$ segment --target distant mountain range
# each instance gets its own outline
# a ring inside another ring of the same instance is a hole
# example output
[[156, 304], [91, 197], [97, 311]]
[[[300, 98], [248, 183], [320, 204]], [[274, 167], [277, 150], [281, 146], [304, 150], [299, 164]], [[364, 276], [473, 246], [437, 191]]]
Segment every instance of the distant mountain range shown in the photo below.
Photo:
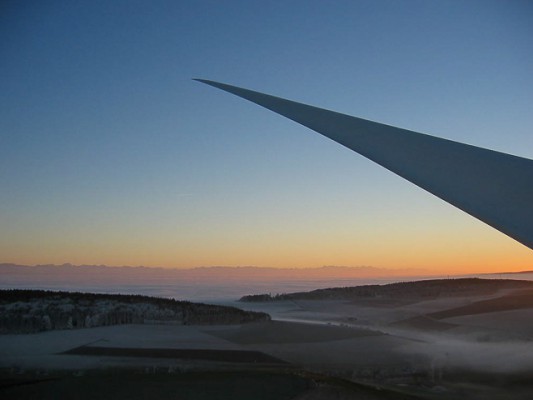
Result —
[[427, 274], [427, 271], [412, 269], [388, 269], [365, 266], [360, 267], [328, 266], [317, 268], [276, 268], [245, 266], [241, 267], [230, 267], [220, 266], [179, 269], [123, 266], [119, 267], [113, 267], [102, 265], [74, 265], [70, 264], [56, 265], [38, 265], [32, 266], [3, 263], [0, 267], [1, 284], [6, 285], [17, 285], [29, 282], [37, 282], [43, 285], [79, 282], [94, 284], [104, 283], [109, 284], [154, 284], [178, 282], [241, 281], [302, 280], [353, 279], [390, 277], [402, 277]]

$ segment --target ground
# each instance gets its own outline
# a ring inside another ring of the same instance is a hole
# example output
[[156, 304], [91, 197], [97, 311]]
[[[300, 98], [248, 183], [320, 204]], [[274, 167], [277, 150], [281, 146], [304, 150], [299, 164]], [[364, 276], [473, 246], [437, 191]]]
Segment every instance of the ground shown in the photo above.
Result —
[[[529, 399], [532, 390], [533, 354], [531, 350], [533, 335], [533, 304], [522, 304], [516, 308], [492, 312], [481, 307], [485, 304], [509, 303], [508, 292], [491, 294], [395, 303], [315, 300], [232, 304], [271, 313], [273, 321], [236, 325], [194, 326], [172, 325], [127, 325], [15, 335], [0, 335], [0, 369], [2, 373], [0, 398], [71, 398], [75, 393], [78, 398], [114, 398], [242, 399], [246, 398], [311, 400], [320, 399], [401, 399], [414, 398], [437, 399]], [[464, 310], [475, 310], [466, 315]]]

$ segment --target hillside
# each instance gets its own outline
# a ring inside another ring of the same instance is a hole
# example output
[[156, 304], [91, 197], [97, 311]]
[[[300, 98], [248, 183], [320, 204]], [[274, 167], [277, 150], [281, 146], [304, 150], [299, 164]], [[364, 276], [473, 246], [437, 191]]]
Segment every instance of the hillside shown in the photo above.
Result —
[[30, 333], [48, 330], [87, 328], [91, 327], [134, 323], [139, 324], [154, 323], [194, 325], [235, 324], [269, 320], [270, 316], [265, 313], [244, 311], [234, 307], [218, 306], [137, 295], [119, 295], [28, 290], [0, 290], [0, 333]]
[[381, 285], [369, 285], [350, 287], [320, 289], [307, 292], [271, 295], [267, 294], [243, 296], [239, 301], [246, 302], [258, 302], [292, 300], [354, 300], [367, 299], [376, 300], [380, 299], [413, 300], [432, 299], [442, 297], [449, 297], [494, 294], [501, 290], [518, 289], [533, 289], [533, 281], [498, 279], [460, 278], [462, 279], [445, 279], [404, 282]]
[[491, 312], [495, 312], [533, 308], [533, 290], [526, 290], [513, 293], [507, 295], [492, 299], [477, 301], [467, 305], [437, 312], [431, 313], [426, 316], [437, 320], [456, 317], [460, 316], [480, 314]]

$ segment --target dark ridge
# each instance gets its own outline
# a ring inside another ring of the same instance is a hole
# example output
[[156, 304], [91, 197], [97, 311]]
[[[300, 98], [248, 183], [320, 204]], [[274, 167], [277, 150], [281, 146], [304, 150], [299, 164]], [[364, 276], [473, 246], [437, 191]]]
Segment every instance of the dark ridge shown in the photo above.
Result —
[[103, 294], [79, 292], [57, 291], [43, 290], [10, 289], [0, 290], [0, 305], [15, 302], [26, 302], [36, 300], [55, 300], [68, 299], [74, 303], [85, 302], [93, 303], [100, 300], [111, 300], [129, 304], [144, 303], [148, 303], [163, 306], [178, 306], [185, 307], [190, 306], [199, 309], [211, 309], [230, 310], [241, 313], [244, 315], [248, 313], [236, 307], [212, 305], [179, 300], [142, 295], [128, 294]]
[[344, 300], [371, 299], [409, 299], [414, 300], [473, 295], [489, 295], [505, 289], [524, 289], [533, 288], [533, 282], [522, 280], [498, 279], [460, 278], [456, 279], [444, 279], [403, 282], [381, 285], [365, 285], [361, 286], [319, 289], [308, 292], [301, 292], [275, 295], [265, 294], [243, 296], [239, 301], [246, 302], [261, 302], [291, 300]]

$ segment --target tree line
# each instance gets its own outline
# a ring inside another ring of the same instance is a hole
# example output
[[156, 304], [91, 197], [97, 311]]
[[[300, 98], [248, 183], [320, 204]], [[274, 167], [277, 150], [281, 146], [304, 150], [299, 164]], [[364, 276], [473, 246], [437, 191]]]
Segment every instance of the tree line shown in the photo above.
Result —
[[39, 290], [0, 290], [0, 333], [28, 333], [59, 329], [74, 329], [123, 324], [166, 323], [192, 325], [238, 324], [271, 319], [267, 313], [245, 311], [234, 307], [213, 305], [138, 295], [101, 294], [72, 292], [62, 292]]

